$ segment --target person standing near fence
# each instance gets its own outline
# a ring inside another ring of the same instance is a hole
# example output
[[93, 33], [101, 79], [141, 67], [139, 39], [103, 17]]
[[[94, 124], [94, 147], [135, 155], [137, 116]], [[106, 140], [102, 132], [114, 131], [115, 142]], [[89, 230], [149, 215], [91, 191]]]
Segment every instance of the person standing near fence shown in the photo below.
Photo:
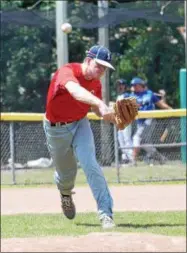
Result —
[[[122, 162], [126, 164], [131, 164], [133, 160], [132, 157], [132, 148], [127, 149], [124, 147], [128, 146], [132, 146], [132, 136], [131, 138], [132, 131], [132, 125], [128, 125], [125, 129], [121, 130], [118, 130], [118, 140], [122, 155]], [[124, 79], [118, 79], [117, 81], [116, 79], [116, 84], [117, 96], [117, 100], [121, 100], [122, 99], [130, 96], [130, 92], [128, 89], [128, 84], [126, 80]]]
[[[131, 81], [131, 86], [133, 87], [134, 91], [131, 95], [136, 97], [136, 98], [139, 109], [139, 111], [146, 111], [155, 110], [155, 105], [162, 109], [172, 109], [169, 105], [165, 103], [161, 96], [159, 96], [149, 89], [148, 86], [144, 80], [138, 77], [134, 77]], [[133, 160], [135, 164], [139, 153], [140, 148], [139, 147], [142, 141], [146, 144], [152, 144], [152, 136], [154, 128], [152, 123], [153, 119], [149, 118], [145, 119], [138, 119], [137, 122], [137, 129], [133, 137]], [[154, 157], [155, 155], [159, 156], [160, 163], [164, 163], [165, 159], [160, 153], [158, 153], [156, 148], [152, 146], [153, 147], [144, 147], [143, 149], [146, 151], [148, 160]]]
[[65, 216], [69, 219], [73, 219], [76, 214], [76, 209], [72, 197], [77, 171], [77, 159], [85, 173], [87, 180], [97, 204], [99, 218], [103, 228], [111, 228], [115, 226], [113, 219], [113, 201], [106, 181], [102, 171], [96, 159], [95, 146], [93, 134], [90, 125], [89, 121], [86, 116], [90, 108], [100, 117], [107, 121], [112, 119], [109, 116], [112, 110], [102, 101], [101, 94], [101, 84], [100, 79], [108, 68], [115, 70], [111, 63], [111, 52], [103, 46], [95, 45], [86, 52], [86, 57], [82, 63], [70, 63], [63, 66], [55, 72], [51, 81], [48, 92], [46, 108], [46, 116], [44, 120], [44, 130], [46, 135], [48, 146], [55, 168], [55, 181], [60, 192], [62, 210]]
[[161, 97], [161, 98], [165, 103], [166, 101], [166, 91], [164, 89], [160, 89], [159, 88], [158, 93]]

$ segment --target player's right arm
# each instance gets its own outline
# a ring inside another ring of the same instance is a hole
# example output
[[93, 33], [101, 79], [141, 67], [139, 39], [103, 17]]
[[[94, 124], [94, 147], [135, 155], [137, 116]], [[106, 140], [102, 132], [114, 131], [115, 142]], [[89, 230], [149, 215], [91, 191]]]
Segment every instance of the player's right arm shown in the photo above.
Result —
[[72, 96], [75, 99], [82, 102], [98, 108], [98, 115], [102, 116], [104, 120], [113, 122], [113, 121], [115, 122], [112, 116], [111, 117], [111, 113], [113, 113], [113, 110], [106, 105], [103, 101], [84, 88], [79, 85], [80, 84], [72, 81], [68, 81], [65, 85], [65, 86], [68, 91]]
[[55, 86], [55, 91], [57, 92], [59, 89], [64, 90], [64, 89], [68, 91], [74, 99], [90, 105], [99, 106], [102, 102], [103, 104], [102, 100], [95, 96], [90, 92], [81, 86], [78, 81], [70, 65], [65, 65], [67, 66], [64, 66], [60, 69], [56, 79]]
[[102, 103], [103, 103], [102, 100], [101, 100], [90, 92], [81, 86], [77, 83], [72, 81], [68, 81], [65, 85], [65, 86], [68, 91], [73, 97], [75, 99], [84, 103], [95, 106], [99, 106], [101, 102]]
[[105, 120], [110, 120], [108, 119], [112, 117], [108, 115], [111, 114], [111, 109], [98, 97], [94, 95], [90, 92], [80, 85], [72, 70], [70, 66], [66, 66], [62, 67], [56, 79], [55, 91], [57, 92], [59, 88], [60, 89], [64, 90], [65, 89], [68, 91], [75, 100], [80, 101], [89, 105], [92, 107], [93, 106], [97, 107], [101, 116]]

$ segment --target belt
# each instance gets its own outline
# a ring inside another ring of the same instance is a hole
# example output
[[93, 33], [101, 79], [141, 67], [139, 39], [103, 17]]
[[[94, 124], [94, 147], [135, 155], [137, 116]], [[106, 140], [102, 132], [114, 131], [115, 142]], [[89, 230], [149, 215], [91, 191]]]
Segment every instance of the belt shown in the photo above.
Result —
[[69, 122], [56, 122], [58, 123], [48, 122], [51, 124], [49, 125], [53, 127], [54, 126], [60, 126], [68, 124], [75, 122], [73, 121]]

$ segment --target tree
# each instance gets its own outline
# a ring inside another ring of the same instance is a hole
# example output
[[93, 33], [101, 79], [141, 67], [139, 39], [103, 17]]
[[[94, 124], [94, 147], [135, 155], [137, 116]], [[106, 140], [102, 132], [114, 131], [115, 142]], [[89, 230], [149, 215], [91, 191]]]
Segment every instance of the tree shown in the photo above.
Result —
[[123, 25], [127, 30], [126, 34], [119, 38], [121, 46], [120, 49], [123, 49], [120, 55], [115, 57], [117, 68], [116, 72], [113, 73], [112, 78], [113, 81], [120, 76], [126, 78], [129, 82], [135, 76], [139, 76], [147, 80], [149, 87], [155, 91], [158, 91], [158, 89], [163, 88], [168, 92], [168, 100], [174, 108], [179, 108], [179, 72], [180, 68], [184, 67], [184, 43], [181, 36], [177, 31], [175, 25], [158, 22], [148, 22], [144, 20], [136, 20], [136, 21], [124, 24]]
[[[35, 25], [26, 26], [22, 25], [17, 25], [13, 22], [8, 24], [3, 24], [1, 31], [2, 44], [1, 49], [1, 79], [2, 111], [44, 112], [46, 95], [51, 75], [56, 69], [56, 48], [55, 25], [55, 1], [40, 1], [34, 9], [34, 14], [39, 16], [43, 22], [39, 22]], [[176, 29], [176, 25], [167, 23], [142, 19], [135, 19], [132, 21], [124, 22], [117, 26], [110, 27], [110, 49], [114, 53], [113, 62], [117, 70], [111, 73], [110, 84], [110, 91], [112, 100], [116, 99], [116, 93], [114, 85], [115, 80], [120, 77], [126, 78], [130, 82], [134, 75], [138, 75], [147, 80], [150, 88], [156, 91], [160, 88], [165, 88], [168, 94], [171, 105], [175, 108], [179, 106], [179, 88], [178, 81], [179, 69], [184, 67], [184, 43], [182, 38]], [[79, 62], [82, 61], [86, 50], [92, 45], [97, 43], [97, 28], [91, 29], [74, 28], [72, 33], [68, 37], [70, 62], [75, 61]], [[86, 9], [84, 1], [72, 0], [68, 2], [68, 16], [70, 21], [74, 24], [81, 24], [82, 21], [87, 22], [91, 22], [97, 11], [97, 1], [90, 1]], [[7, 0], [2, 2], [2, 10], [20, 10], [20, 20], [22, 15], [26, 9], [37, 4], [35, 0], [29, 0], [15, 1]], [[124, 4], [115, 4], [111, 1], [109, 6], [115, 8], [128, 7], [134, 9], [154, 6], [152, 1], [135, 1]], [[184, 8], [179, 5], [172, 4], [166, 9], [170, 13], [176, 13], [182, 17], [184, 14]], [[46, 19], [51, 25], [47, 26], [45, 23]]]

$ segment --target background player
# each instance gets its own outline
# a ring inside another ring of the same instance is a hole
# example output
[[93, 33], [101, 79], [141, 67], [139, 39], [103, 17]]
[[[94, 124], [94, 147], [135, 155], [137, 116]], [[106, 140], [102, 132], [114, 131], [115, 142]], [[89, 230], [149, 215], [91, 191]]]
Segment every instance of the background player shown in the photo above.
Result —
[[[172, 109], [169, 105], [165, 103], [161, 96], [158, 96], [154, 93], [148, 88], [148, 84], [142, 79], [138, 77], [134, 77], [131, 81], [131, 85], [135, 91], [131, 94], [136, 97], [137, 102], [139, 109], [139, 111], [148, 111], [153, 110], [155, 109], [155, 105], [162, 109]], [[154, 129], [153, 125], [152, 124], [153, 119], [150, 118], [146, 119], [138, 119], [137, 122], [137, 129], [133, 137], [133, 160], [135, 164], [139, 153], [139, 148], [141, 141], [148, 144], [152, 144], [152, 136]], [[164, 158], [160, 153], [158, 153], [155, 147], [144, 147], [143, 149], [145, 150], [147, 154], [147, 158], [150, 159], [154, 157], [155, 155], [159, 156], [159, 159], [161, 163], [163, 163], [165, 159]]]
[[[122, 162], [126, 164], [128, 164], [132, 163], [133, 159], [132, 158], [132, 148], [128, 149], [123, 148], [127, 146], [132, 146], [132, 127], [133, 126], [129, 125], [124, 129], [122, 130], [118, 130], [118, 138], [119, 144], [122, 154]], [[117, 100], [118, 100], [129, 97], [131, 92], [125, 79], [120, 79], [116, 80], [116, 87], [118, 95], [117, 96]]]

